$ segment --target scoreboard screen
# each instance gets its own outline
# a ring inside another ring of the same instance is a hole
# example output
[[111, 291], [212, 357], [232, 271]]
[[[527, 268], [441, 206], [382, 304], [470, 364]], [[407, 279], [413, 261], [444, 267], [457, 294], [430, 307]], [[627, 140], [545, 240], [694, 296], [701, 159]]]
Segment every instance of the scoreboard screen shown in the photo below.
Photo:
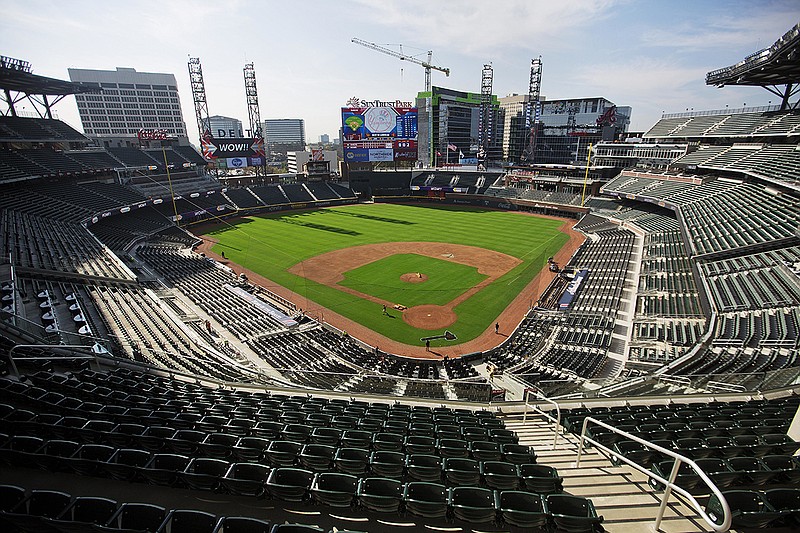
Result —
[[342, 109], [343, 146], [345, 160], [353, 162], [417, 160], [417, 108], [409, 107], [386, 107], [346, 107]]

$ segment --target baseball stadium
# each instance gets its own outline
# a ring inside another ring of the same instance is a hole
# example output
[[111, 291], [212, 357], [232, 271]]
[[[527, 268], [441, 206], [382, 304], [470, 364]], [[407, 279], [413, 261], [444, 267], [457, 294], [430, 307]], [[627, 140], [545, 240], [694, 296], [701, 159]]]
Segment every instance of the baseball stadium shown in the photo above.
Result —
[[[0, 81], [7, 109], [0, 118], [0, 465], [0, 528], [14, 532], [495, 532], [788, 532], [800, 529], [800, 358], [800, 115], [796, 99], [800, 73], [800, 24], [767, 47], [705, 76], [709, 87], [761, 86], [780, 97], [777, 105], [666, 114], [634, 140], [625, 140], [622, 107], [566, 102], [557, 113], [565, 124], [548, 124], [538, 98], [541, 62], [532, 61], [528, 106], [515, 119], [516, 162], [502, 161], [500, 105], [491, 93], [491, 67], [484, 67], [481, 95], [430, 86], [412, 102], [350, 102], [342, 108], [344, 143], [341, 169], [330, 169], [319, 150], [293, 175], [266, 173], [264, 138], [218, 140], [206, 131], [199, 150], [164, 131], [141, 130], [135, 144], [99, 146], [50, 112], [61, 97], [97, 103], [124, 85], [61, 80], [33, 74], [26, 61], [1, 56]], [[476, 150], [440, 128], [447, 101], [470, 107], [478, 132]], [[188, 62], [199, 128], [210, 123], [198, 58]], [[38, 98], [43, 118], [19, 116], [12, 94]], [[388, 128], [403, 133], [383, 144], [368, 136]], [[153, 82], [147, 90], [175, 97], [177, 88]], [[245, 86], [256, 91], [252, 63], [244, 69]]]

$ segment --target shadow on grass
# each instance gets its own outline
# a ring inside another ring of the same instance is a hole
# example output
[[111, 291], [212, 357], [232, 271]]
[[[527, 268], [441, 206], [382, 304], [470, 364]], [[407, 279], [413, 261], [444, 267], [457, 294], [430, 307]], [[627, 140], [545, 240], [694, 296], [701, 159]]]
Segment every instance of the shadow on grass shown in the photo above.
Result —
[[296, 225], [324, 231], [346, 235], [355, 236], [361, 235], [361, 233], [352, 230], [348, 230], [343, 228], [302, 221], [296, 219], [282, 218], [277, 220], [284, 223]]
[[326, 210], [325, 214], [334, 214], [343, 216], [347, 216], [387, 223], [405, 225], [413, 225], [417, 223], [411, 221], [391, 218], [377, 216], [360, 213], [345, 212], [338, 210]]

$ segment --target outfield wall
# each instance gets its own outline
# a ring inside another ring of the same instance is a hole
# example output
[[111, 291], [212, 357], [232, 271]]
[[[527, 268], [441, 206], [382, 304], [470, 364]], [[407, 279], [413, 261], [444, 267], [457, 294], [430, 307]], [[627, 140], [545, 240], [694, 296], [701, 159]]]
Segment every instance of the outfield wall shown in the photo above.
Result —
[[414, 203], [444, 205], [462, 205], [480, 208], [487, 208], [511, 211], [521, 211], [570, 218], [579, 218], [590, 210], [588, 208], [550, 204], [546, 204], [524, 200], [492, 197], [480, 195], [468, 195], [448, 196], [444, 194], [440, 196], [394, 196], [378, 197], [374, 199], [376, 203]]

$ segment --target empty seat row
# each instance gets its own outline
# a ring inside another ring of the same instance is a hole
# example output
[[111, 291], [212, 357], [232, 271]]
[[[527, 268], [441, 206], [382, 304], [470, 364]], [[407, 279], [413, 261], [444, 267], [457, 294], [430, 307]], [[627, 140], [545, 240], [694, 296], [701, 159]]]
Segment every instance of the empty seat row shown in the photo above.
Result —
[[365, 449], [314, 444], [303, 445], [287, 441], [271, 441], [264, 447], [240, 447], [230, 456], [220, 454], [196, 457], [178, 453], [170, 453], [130, 448], [117, 448], [104, 444], [90, 443], [86, 444], [60, 439], [44, 440], [36, 436], [16, 435], [4, 438], [0, 448], [0, 462], [13, 467], [35, 467], [53, 472], [60, 471], [132, 481], [139, 480], [165, 485], [182, 484], [191, 485], [195, 474], [202, 473], [211, 490], [221, 488], [223, 478], [237, 465], [251, 464], [260, 469], [301, 467], [311, 472], [339, 472], [356, 475], [370, 474], [389, 478], [443, 482], [449, 485], [484, 484], [492, 488], [516, 489], [525, 486], [540, 492], [558, 492], [561, 488], [561, 480], [553, 468], [535, 464], [536, 458], [530, 447], [510, 444], [502, 447], [499, 455], [486, 454], [484, 460], [422, 453], [407, 454], [386, 450], [370, 451]]
[[[732, 516], [732, 527], [737, 529], [744, 528], [753, 528], [784, 527], [795, 532], [800, 526], [800, 489], [792, 488], [780, 488], [763, 491], [743, 490], [734, 490], [722, 491], [723, 496], [729, 505]], [[721, 524], [723, 519], [722, 505], [716, 496], [712, 496], [707, 506], [707, 513], [717, 524]]]
[[[705, 472], [718, 488], [725, 489], [732, 487], [740, 487], [753, 488], [771, 485], [779, 485], [796, 486], [800, 478], [800, 467], [795, 459], [790, 456], [769, 456], [762, 459], [750, 457], [728, 459], [706, 458], [694, 460], [697, 466]], [[710, 494], [710, 489], [701, 479], [697, 472], [686, 463], [682, 463], [676, 478], [676, 484], [691, 493], [697, 495]], [[673, 460], [656, 462], [650, 467], [653, 472], [665, 479], [669, 477], [674, 464]], [[649, 484], [658, 490], [663, 489], [663, 485], [652, 478]]]
[[246, 516], [219, 516], [199, 510], [189, 509], [168, 509], [162, 506], [148, 503], [128, 502], [121, 503], [104, 497], [88, 496], [73, 497], [65, 492], [48, 490], [33, 490], [28, 493], [21, 487], [10, 485], [0, 485], [0, 526], [6, 529], [25, 531], [68, 531], [72, 532], [91, 531], [98, 533], [129, 531], [160, 533], [280, 533], [325, 532], [321, 527], [308, 524], [272, 524], [268, 521]]
[[[371, 478], [355, 483], [346, 479], [333, 488], [329, 482], [314, 480], [308, 488], [313, 491], [315, 501], [334, 507], [348, 507], [355, 499], [364, 509], [378, 513], [393, 513], [404, 512], [427, 519], [455, 520], [472, 523], [493, 523], [522, 528], [543, 528], [551, 525], [566, 531], [590, 531], [604, 520], [598, 516], [591, 500], [578, 496], [560, 494], [544, 496], [520, 491], [496, 491], [475, 487], [446, 488], [433, 483], [411, 483], [401, 486], [389, 480]], [[281, 533], [325, 530], [313, 525], [276, 524], [271, 527], [268, 521], [242, 516], [218, 516], [204, 511], [187, 509], [170, 509], [149, 503], [119, 502], [106, 498], [91, 496], [73, 497], [64, 492], [48, 490], [33, 490], [28, 494], [21, 487], [0, 484], [0, 524], [26, 531], [93, 531], [98, 532], [147, 531], [157, 533]], [[273, 490], [292, 502], [299, 493], [293, 483], [297, 482], [292, 472], [285, 472], [286, 478], [273, 480]]]

